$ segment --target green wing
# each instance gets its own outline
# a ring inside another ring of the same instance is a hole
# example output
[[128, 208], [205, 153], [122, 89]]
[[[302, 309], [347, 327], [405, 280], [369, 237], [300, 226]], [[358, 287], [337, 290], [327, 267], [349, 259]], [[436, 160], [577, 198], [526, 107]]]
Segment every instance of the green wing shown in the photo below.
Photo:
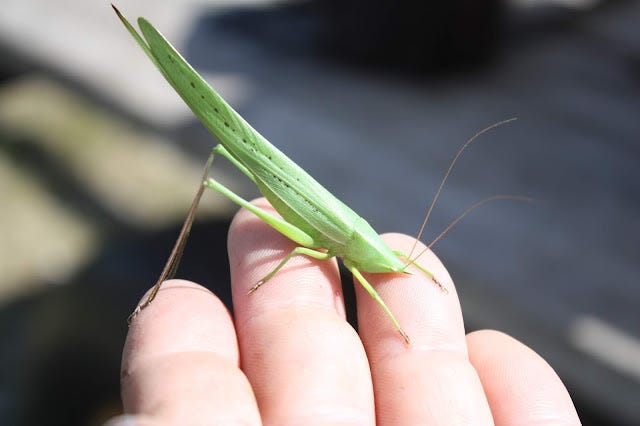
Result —
[[143, 18], [137, 19], [142, 35], [137, 32], [118, 10], [114, 7], [118, 16], [136, 41], [145, 52], [167, 80], [205, 126], [239, 162], [246, 166], [255, 176], [259, 188], [285, 220], [299, 227], [321, 243], [333, 246], [348, 242], [353, 224], [358, 216], [347, 206], [335, 197], [300, 167], [270, 143], [254, 129], [229, 105], [204, 80], [151, 24]]

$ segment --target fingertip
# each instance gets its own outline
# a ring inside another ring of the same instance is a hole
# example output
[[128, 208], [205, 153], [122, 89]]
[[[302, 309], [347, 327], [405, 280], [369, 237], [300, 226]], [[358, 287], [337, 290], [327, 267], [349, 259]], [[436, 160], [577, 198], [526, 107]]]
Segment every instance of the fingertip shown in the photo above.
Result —
[[[123, 373], [137, 363], [150, 356], [154, 357], [169, 353], [191, 351], [214, 351], [226, 359], [238, 359], [236, 338], [232, 319], [229, 312], [220, 299], [204, 287], [186, 280], [169, 280], [164, 282], [154, 301], [135, 317], [130, 325], [123, 353]], [[147, 294], [141, 300], [146, 300]]]
[[[444, 266], [431, 251], [427, 251], [419, 259], [420, 265], [433, 274], [450, 291], [446, 295], [429, 276], [411, 265], [412, 274], [365, 274], [412, 341], [408, 346], [394, 328], [392, 323], [378, 304], [362, 289], [357, 289], [359, 329], [370, 361], [376, 398], [376, 412], [379, 423], [400, 424], [445, 424], [468, 423], [468, 419], [473, 418], [473, 424], [491, 424], [491, 414], [476, 373], [468, 360], [463, 321], [459, 303], [453, 283]], [[390, 248], [408, 255], [416, 239], [400, 234], [384, 234], [383, 239]], [[424, 249], [424, 245], [418, 244], [415, 251]]]
[[221, 301], [210, 291], [194, 283], [181, 280], [172, 280], [164, 283], [153, 302], [136, 317], [129, 330], [123, 353], [121, 383], [123, 404], [126, 413], [136, 415], [116, 420], [124, 423], [134, 421], [133, 425], [224, 423], [259, 424], [259, 415], [252, 389], [239, 367], [239, 354], [234, 327], [229, 312]]
[[481, 330], [470, 333], [467, 337], [470, 361], [478, 373], [489, 402], [496, 424], [511, 424], [516, 423], [524, 425], [536, 424], [579, 425], [580, 421], [568, 391], [552, 367], [537, 353], [519, 341], [501, 332], [493, 330]]
[[[436, 278], [437, 282], [414, 266], [409, 264], [410, 274], [377, 273], [369, 273], [365, 276], [374, 286], [411, 340], [413, 349], [444, 350], [454, 350], [465, 354], [464, 328], [460, 307], [455, 287], [447, 270], [432, 250], [428, 250], [418, 259], [419, 265], [427, 270]], [[371, 343], [370, 349], [389, 351], [403, 351], [407, 348], [402, 339], [394, 345], [392, 339], [397, 339], [398, 335], [379, 305], [356, 282], [358, 301], [358, 321], [365, 344]], [[388, 246], [397, 251], [409, 255], [416, 240], [412, 237], [397, 233], [382, 234], [383, 239]], [[425, 246], [419, 242], [413, 254], [420, 252]], [[382, 338], [391, 344], [382, 344]], [[441, 289], [446, 288], [446, 292]]]

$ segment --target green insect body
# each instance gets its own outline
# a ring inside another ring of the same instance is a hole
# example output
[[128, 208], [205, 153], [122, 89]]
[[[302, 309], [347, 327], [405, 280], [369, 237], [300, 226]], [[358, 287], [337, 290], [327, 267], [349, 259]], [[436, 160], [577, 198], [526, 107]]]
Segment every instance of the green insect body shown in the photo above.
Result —
[[[217, 94], [150, 23], [142, 18], [137, 19], [142, 36], [134, 29], [114, 6], [118, 16], [137, 42], [198, 118], [220, 142], [211, 152], [203, 185], [216, 190], [250, 211], [299, 245], [280, 262], [278, 266], [255, 285], [249, 292], [254, 291], [279, 271], [293, 256], [300, 254], [319, 259], [341, 258], [346, 266], [365, 289], [380, 305], [407, 342], [409, 338], [384, 302], [362, 273], [403, 273], [411, 262], [400, 260], [399, 256], [409, 260], [407, 255], [390, 249], [370, 224], [332, 194], [255, 130]], [[277, 217], [253, 205], [208, 176], [208, 169], [217, 153], [225, 157], [254, 182], [282, 218]], [[173, 264], [167, 267], [156, 285], [156, 289], [142, 306], [151, 302], [160, 284], [174, 273], [177, 265]], [[446, 291], [435, 279], [433, 274], [416, 264], [425, 273], [442, 289]], [[190, 226], [188, 222], [179, 237], [185, 240]], [[174, 249], [176, 264], [182, 248]], [[194, 220], [191, 213], [186, 221]], [[192, 211], [198, 203], [195, 199]]]

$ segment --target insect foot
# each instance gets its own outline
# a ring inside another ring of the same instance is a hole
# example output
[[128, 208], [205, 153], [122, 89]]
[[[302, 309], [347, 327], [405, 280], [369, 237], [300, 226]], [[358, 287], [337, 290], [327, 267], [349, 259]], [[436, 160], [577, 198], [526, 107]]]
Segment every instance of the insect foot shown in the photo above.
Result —
[[247, 294], [249, 295], [255, 292], [259, 287], [263, 285], [266, 281], [265, 279], [262, 279], [259, 281], [253, 286], [248, 290]]
[[127, 318], [127, 325], [130, 326], [137, 315], [141, 312], [142, 308], [142, 305], [138, 305], [135, 309]]
[[447, 288], [438, 280], [434, 277], [431, 277], [431, 278], [436, 286], [445, 294], [448, 294], [449, 292]]

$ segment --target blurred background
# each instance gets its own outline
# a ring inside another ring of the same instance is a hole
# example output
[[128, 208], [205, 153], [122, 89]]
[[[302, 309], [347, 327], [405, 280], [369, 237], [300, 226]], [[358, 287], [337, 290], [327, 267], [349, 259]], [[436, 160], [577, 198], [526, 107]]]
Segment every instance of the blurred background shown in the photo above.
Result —
[[[396, 231], [415, 234], [437, 186], [458, 147], [481, 128], [514, 116], [519, 120], [488, 133], [463, 156], [449, 181], [423, 238], [427, 242], [476, 200], [495, 194], [522, 194], [542, 201], [535, 206], [500, 200], [475, 211], [434, 247], [457, 283], [468, 329], [495, 328], [511, 334], [539, 352], [552, 364], [570, 390], [585, 425], [640, 424], [640, 119], [640, 2], [604, 0], [454, 0], [450, 2], [330, 0], [288, 1], [141, 0], [117, 3], [127, 17], [146, 16], [253, 126], [382, 232]], [[183, 221], [213, 141], [129, 37], [107, 2], [4, 0], [0, 12], [0, 383], [0, 425], [98, 425], [119, 411], [119, 362], [128, 313], [159, 274]], [[213, 192], [206, 193], [178, 276], [206, 284], [229, 303], [225, 231], [236, 207]], [[215, 163], [214, 176], [247, 198], [259, 195], [246, 179], [223, 160]]]

